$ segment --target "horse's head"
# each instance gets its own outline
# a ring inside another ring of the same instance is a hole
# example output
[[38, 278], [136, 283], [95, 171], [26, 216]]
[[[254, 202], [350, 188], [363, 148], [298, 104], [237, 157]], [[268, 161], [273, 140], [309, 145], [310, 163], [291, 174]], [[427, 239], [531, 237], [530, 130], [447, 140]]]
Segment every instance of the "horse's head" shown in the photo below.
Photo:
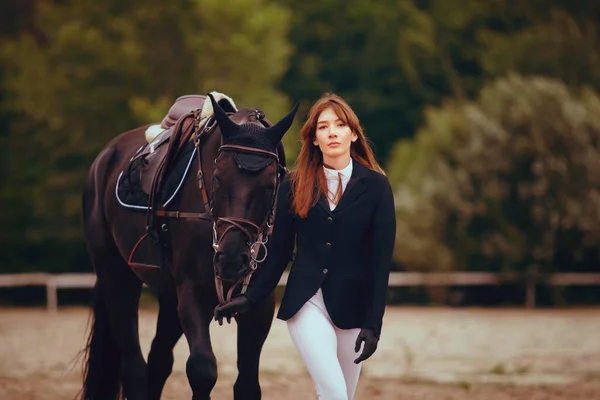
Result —
[[276, 196], [280, 180], [284, 171], [280, 164], [276, 149], [283, 136], [292, 124], [298, 105], [280, 121], [271, 127], [263, 119], [264, 115], [261, 110], [243, 109], [229, 117], [210, 95], [218, 126], [221, 132], [222, 142], [214, 166], [211, 202], [213, 221], [213, 230], [214, 264], [216, 277], [222, 280], [237, 282], [247, 275], [265, 255], [264, 245], [271, 231], [274, 217]]

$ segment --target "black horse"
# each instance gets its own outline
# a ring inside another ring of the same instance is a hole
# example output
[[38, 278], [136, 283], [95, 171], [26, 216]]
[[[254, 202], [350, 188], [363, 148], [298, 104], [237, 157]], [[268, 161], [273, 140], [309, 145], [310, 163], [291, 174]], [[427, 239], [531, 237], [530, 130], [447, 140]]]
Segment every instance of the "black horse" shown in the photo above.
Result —
[[[264, 256], [264, 246], [272, 227], [278, 185], [285, 171], [285, 157], [280, 140], [291, 125], [298, 106], [275, 125], [271, 125], [258, 109], [226, 110], [209, 94], [215, 115], [202, 125], [198, 109], [186, 112], [166, 134], [170, 141], [165, 155], [148, 153], [143, 127], [126, 132], [113, 139], [94, 161], [87, 178], [83, 195], [83, 213], [85, 238], [97, 278], [93, 303], [93, 322], [85, 351], [83, 399], [159, 399], [173, 365], [173, 347], [183, 333], [191, 350], [186, 370], [194, 400], [208, 399], [217, 379], [217, 365], [209, 334], [209, 327], [215, 306], [244, 290], [252, 273]], [[260, 354], [272, 322], [274, 311], [274, 295], [268, 300], [237, 318], [238, 377], [234, 385], [234, 399], [261, 399], [261, 391], [258, 379]], [[159, 300], [159, 311], [155, 337], [146, 363], [141, 351], [138, 334], [138, 305], [143, 283], [155, 289]], [[142, 165], [142, 184], [152, 182], [146, 213], [126, 208], [116, 195], [122, 172], [132, 168], [132, 159]], [[187, 169], [195, 173], [185, 173], [173, 201], [164, 202], [166, 183], [184, 154], [192, 153]], [[144, 248], [160, 250], [162, 267], [136, 262], [131, 255], [151, 257]], [[160, 155], [159, 168], [151, 168], [157, 161]]]

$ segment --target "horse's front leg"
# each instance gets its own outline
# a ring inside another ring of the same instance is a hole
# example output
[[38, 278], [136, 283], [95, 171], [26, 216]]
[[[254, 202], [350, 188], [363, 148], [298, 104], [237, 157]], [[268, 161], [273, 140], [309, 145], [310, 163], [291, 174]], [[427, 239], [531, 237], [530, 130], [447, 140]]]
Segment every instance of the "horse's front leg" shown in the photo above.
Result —
[[213, 309], [206, 304], [211, 304], [201, 294], [201, 288], [185, 283], [178, 291], [179, 304], [178, 309], [180, 321], [190, 349], [190, 355], [186, 364], [186, 372], [193, 395], [192, 400], [208, 400], [217, 380], [217, 362], [211, 344], [209, 327], [213, 314]]
[[237, 341], [238, 357], [238, 376], [234, 386], [234, 400], [248, 400], [261, 399], [261, 390], [259, 382], [259, 364], [261, 351], [270, 329], [273, 319], [274, 311], [275, 307], [274, 296], [271, 296], [261, 304], [236, 317], [238, 327], [237, 331], [238, 335]]

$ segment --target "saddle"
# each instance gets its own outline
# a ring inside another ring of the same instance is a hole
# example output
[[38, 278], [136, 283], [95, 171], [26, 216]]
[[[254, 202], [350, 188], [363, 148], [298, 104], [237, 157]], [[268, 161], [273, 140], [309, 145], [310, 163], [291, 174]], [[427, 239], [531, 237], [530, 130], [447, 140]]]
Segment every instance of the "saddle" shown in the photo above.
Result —
[[[198, 128], [203, 127], [202, 134], [208, 134], [216, 124], [213, 117], [214, 113], [211, 102], [203, 95], [187, 95], [177, 98], [159, 125], [150, 125], [145, 133], [147, 143], [138, 149], [117, 181], [116, 197], [122, 206], [132, 209], [144, 210], [146, 214], [146, 233], [140, 238], [131, 251], [127, 264], [134, 268], [157, 270], [164, 263], [163, 249], [156, 224], [154, 210], [167, 205], [176, 195], [187, 173], [195, 152], [200, 151], [190, 139], [194, 131], [194, 125]], [[237, 109], [232, 99], [225, 95], [217, 92], [212, 92], [219, 105], [228, 112], [235, 113]]]
[[[159, 125], [152, 125], [146, 130], [145, 135], [148, 143], [139, 149], [130, 162], [140, 161], [140, 185], [144, 193], [152, 196], [153, 185], [171, 149], [176, 153], [181, 150], [183, 143], [191, 131], [193, 120], [176, 130], [178, 120], [195, 110], [201, 110], [200, 119], [200, 124], [205, 123], [213, 114], [211, 102], [206, 100], [206, 95], [186, 95], [177, 98]], [[213, 92], [213, 94], [223, 108], [231, 113], [237, 111], [233, 100], [224, 94]], [[177, 141], [175, 146], [168, 144]], [[177, 154], [171, 154], [172, 159]], [[173, 136], [181, 136], [176, 138]]]

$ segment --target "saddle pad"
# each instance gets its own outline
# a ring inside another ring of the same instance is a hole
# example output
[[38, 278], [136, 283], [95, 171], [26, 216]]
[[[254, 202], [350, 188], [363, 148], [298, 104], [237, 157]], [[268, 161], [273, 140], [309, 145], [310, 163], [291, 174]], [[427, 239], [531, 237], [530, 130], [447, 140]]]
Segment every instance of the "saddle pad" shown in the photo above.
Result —
[[[151, 208], [149, 205], [149, 195], [143, 191], [140, 185], [141, 157], [128, 166], [119, 176], [117, 180], [116, 191], [116, 198], [123, 207], [145, 211]], [[186, 177], [196, 153], [196, 149], [193, 143], [189, 143], [179, 156], [174, 166], [169, 173], [163, 185], [159, 198], [160, 203], [166, 207], [175, 199]]]

